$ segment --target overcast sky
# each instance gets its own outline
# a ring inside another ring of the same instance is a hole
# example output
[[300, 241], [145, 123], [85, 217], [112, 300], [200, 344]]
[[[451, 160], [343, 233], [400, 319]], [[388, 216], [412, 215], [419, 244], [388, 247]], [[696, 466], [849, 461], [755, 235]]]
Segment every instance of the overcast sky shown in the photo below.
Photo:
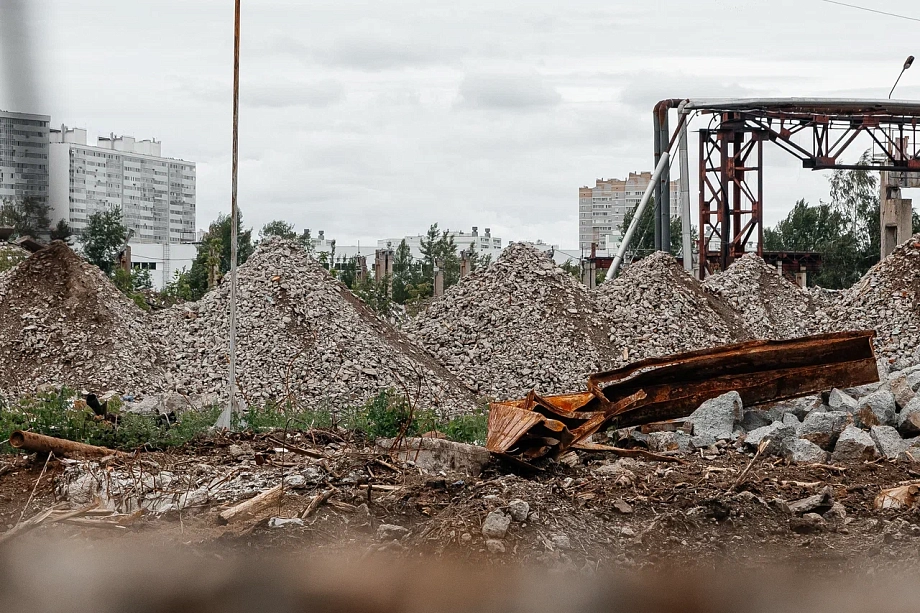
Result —
[[[466, 1], [243, 0], [239, 197], [245, 225], [257, 227], [277, 217], [349, 244], [422, 232], [435, 220], [448, 229], [490, 228], [504, 240], [542, 240], [570, 247], [578, 245], [577, 188], [600, 179], [652, 168], [651, 109], [662, 98], [745, 96], [807, 96], [886, 97], [907, 54], [920, 52], [920, 24], [814, 0]], [[162, 140], [164, 154], [197, 162], [199, 227], [230, 208], [232, 41], [233, 0], [27, 0], [21, 29], [11, 13], [13, 0], [0, 0], [0, 33], [5, 70], [0, 109], [51, 114], [53, 123], [87, 128], [91, 135], [114, 133]], [[768, 225], [783, 217], [796, 199], [827, 199], [827, 174], [802, 170], [795, 159], [768, 145], [764, 200]], [[853, 0], [866, 6], [920, 18], [920, 8], [902, 0]], [[920, 97], [920, 67], [903, 78], [896, 98]], [[29, 36], [31, 51], [21, 44]]]

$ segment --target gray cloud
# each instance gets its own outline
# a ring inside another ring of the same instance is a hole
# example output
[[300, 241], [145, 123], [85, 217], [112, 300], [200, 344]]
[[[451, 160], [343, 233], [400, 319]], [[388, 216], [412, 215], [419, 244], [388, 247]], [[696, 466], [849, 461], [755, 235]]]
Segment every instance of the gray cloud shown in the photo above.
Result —
[[466, 76], [460, 86], [458, 94], [458, 106], [466, 108], [508, 110], [558, 106], [562, 101], [562, 96], [556, 89], [545, 82], [543, 78], [535, 74], [508, 74], [470, 74]]

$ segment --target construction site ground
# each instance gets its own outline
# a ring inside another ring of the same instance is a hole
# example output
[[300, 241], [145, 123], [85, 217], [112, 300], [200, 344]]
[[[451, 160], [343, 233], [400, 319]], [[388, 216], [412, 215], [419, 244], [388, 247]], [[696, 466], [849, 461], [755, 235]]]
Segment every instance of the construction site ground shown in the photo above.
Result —
[[[71, 544], [91, 545], [103, 541], [179, 547], [218, 557], [228, 552], [306, 552], [444, 559], [490, 565], [527, 565], [579, 572], [678, 565], [754, 567], [780, 563], [822, 572], [881, 570], [915, 560], [920, 534], [917, 510], [875, 511], [873, 502], [880, 491], [920, 477], [912, 462], [883, 460], [831, 465], [788, 465], [775, 458], [757, 458], [729, 447], [716, 457], [688, 456], [680, 463], [621, 461], [601, 453], [579, 453], [577, 465], [547, 464], [539, 474], [514, 473], [493, 459], [479, 478], [456, 474], [426, 474], [347, 434], [318, 431], [297, 435], [298, 448], [327, 456], [322, 460], [299, 454], [277, 454], [279, 435], [236, 435], [202, 440], [171, 453], [148, 453], [125, 460], [110, 460], [104, 471], [133, 463], [154, 475], [159, 469], [179, 474], [205, 465], [222, 475], [254, 474], [267, 485], [278, 485], [311, 467], [322, 467], [323, 482], [287, 489], [282, 502], [245, 521], [220, 526], [219, 513], [232, 504], [213, 502], [167, 514], [122, 515], [121, 525], [43, 525], [17, 538], [21, 543], [62, 539]], [[0, 457], [0, 524], [7, 530], [62, 501], [55, 487], [69, 464], [27, 455]], [[488, 547], [481, 528], [485, 517], [495, 509], [505, 509], [516, 498], [530, 505], [526, 521], [512, 521], [500, 548]], [[821, 492], [827, 485], [833, 489], [833, 500], [843, 506], [826, 513], [821, 525], [808, 525], [785, 505]], [[317, 494], [335, 488], [331, 497], [299, 525], [270, 527], [270, 518], [298, 518]], [[255, 492], [235, 492], [230, 497], [244, 499]], [[368, 478], [349, 479], [360, 472]]]

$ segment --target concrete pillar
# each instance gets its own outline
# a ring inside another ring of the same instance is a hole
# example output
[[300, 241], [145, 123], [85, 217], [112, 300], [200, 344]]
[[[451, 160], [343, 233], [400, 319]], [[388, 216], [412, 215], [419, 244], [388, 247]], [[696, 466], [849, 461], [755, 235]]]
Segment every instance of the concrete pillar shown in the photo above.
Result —
[[596, 288], [596, 264], [594, 260], [590, 259], [584, 259], [582, 262], [582, 280], [583, 282], [589, 290]]
[[912, 200], [901, 198], [901, 191], [900, 182], [893, 173], [881, 172], [881, 198], [880, 207], [881, 251], [880, 255], [883, 259], [892, 253], [897, 245], [909, 239], [912, 234]]
[[437, 297], [444, 295], [444, 280], [443, 261], [439, 259], [435, 261], [434, 270], [434, 296]]
[[360, 256], [356, 256], [356, 281], [360, 284], [365, 282], [367, 278], [368, 274], [368, 270], [367, 266], [366, 257], [358, 255]]
[[394, 251], [391, 249], [378, 249], [375, 253], [375, 278], [378, 282], [386, 276], [388, 280], [388, 286], [391, 292], [392, 288], [393, 273]]
[[[459, 254], [461, 255], [460, 266], [460, 277], [463, 278], [469, 275], [471, 271], [471, 254], [469, 250], [464, 250]], [[477, 230], [474, 228], [474, 232]]]
[[797, 285], [802, 288], [805, 288], [807, 284], [807, 270], [802, 266], [795, 276]]

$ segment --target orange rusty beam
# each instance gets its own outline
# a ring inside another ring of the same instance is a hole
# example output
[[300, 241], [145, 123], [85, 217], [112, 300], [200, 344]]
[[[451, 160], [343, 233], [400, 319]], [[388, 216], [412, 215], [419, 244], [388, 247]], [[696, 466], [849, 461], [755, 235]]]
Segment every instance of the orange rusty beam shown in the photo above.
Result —
[[718, 347], [666, 357], [649, 359], [612, 371], [590, 375], [587, 392], [541, 397], [532, 391], [524, 399], [491, 404], [487, 448], [496, 453], [530, 459], [547, 456], [558, 457], [570, 447], [580, 445], [592, 434], [610, 425], [625, 427], [686, 417], [705, 401], [731, 391], [737, 391], [746, 407], [811, 394], [835, 387], [853, 387], [879, 381], [873, 345], [874, 330], [828, 334], [783, 341], [762, 340]]

